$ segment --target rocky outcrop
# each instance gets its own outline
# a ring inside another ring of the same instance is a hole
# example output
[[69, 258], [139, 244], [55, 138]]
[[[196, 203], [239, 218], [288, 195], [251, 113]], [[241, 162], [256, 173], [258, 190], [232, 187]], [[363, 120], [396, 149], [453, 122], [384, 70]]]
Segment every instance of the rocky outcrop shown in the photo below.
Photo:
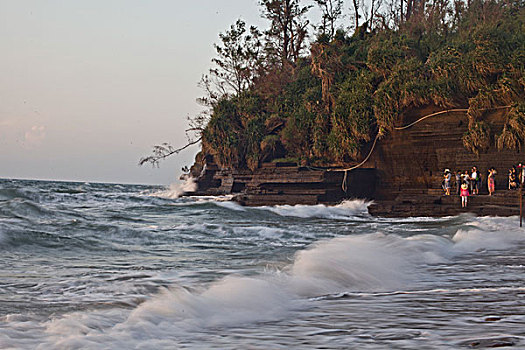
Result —
[[343, 171], [326, 170], [321, 168], [303, 167], [297, 166], [291, 163], [265, 163], [256, 171], [221, 169], [216, 164], [208, 164], [198, 181], [198, 190], [195, 194], [200, 195], [210, 194], [217, 195], [234, 194], [233, 199], [243, 205], [254, 206], [285, 204], [293, 205], [298, 204], [311, 205], [320, 204], [336, 204], [346, 198], [373, 198], [377, 181], [375, 169], [357, 169], [347, 174], [346, 179]]
[[458, 215], [464, 213], [471, 213], [480, 216], [510, 216], [519, 215], [519, 191], [511, 191], [505, 190], [496, 192], [493, 196], [485, 195], [474, 195], [469, 197], [467, 208], [461, 208], [461, 198], [457, 195], [444, 196], [441, 190], [432, 190], [428, 191], [422, 190], [418, 194], [418, 190], [407, 191], [407, 192], [399, 194], [392, 200], [377, 200], [368, 207], [369, 213], [375, 216], [396, 217], [431, 216], [437, 217]]
[[[525, 163], [525, 155], [519, 151], [504, 150], [500, 152], [495, 146], [494, 136], [501, 132], [505, 119], [505, 110], [500, 110], [484, 116], [484, 120], [491, 126], [492, 146], [477, 155], [470, 152], [463, 145], [462, 137], [467, 131], [468, 120], [465, 113], [447, 113], [424, 120], [407, 129], [393, 131], [378, 143], [370, 159], [364, 166], [376, 168], [380, 182], [375, 193], [375, 204], [368, 208], [371, 214], [382, 216], [439, 216], [456, 215], [463, 212], [471, 212], [478, 215], [492, 215], [507, 216], [519, 214], [519, 198], [516, 191], [505, 191], [508, 185], [507, 176], [509, 168], [518, 163]], [[444, 169], [470, 171], [473, 166], [477, 167], [482, 175], [483, 182], [479, 197], [470, 196], [468, 209], [461, 208], [459, 195], [443, 196], [441, 184]], [[435, 112], [437, 108], [426, 108], [405, 115], [399, 125], [408, 125], [422, 116]], [[495, 196], [489, 196], [486, 184], [487, 172], [490, 167], [497, 168]]]
[[[267, 163], [254, 171], [222, 169], [208, 159], [206, 167], [199, 175], [197, 194], [215, 195], [234, 194], [234, 200], [244, 205], [252, 206], [286, 204], [334, 204], [348, 198], [363, 198], [375, 200], [368, 210], [373, 215], [396, 217], [421, 216], [446, 216], [469, 212], [479, 215], [495, 215], [506, 216], [519, 214], [519, 197], [517, 191], [506, 191], [508, 169], [513, 165], [525, 161], [525, 155], [519, 151], [499, 151], [493, 146], [477, 155], [470, 152], [464, 148], [462, 138], [467, 130], [468, 120], [464, 112], [443, 114], [422, 121], [406, 129], [393, 131], [378, 141], [367, 162], [358, 168], [344, 173], [343, 169], [303, 167], [288, 163]], [[470, 197], [468, 208], [462, 209], [458, 195], [444, 196], [440, 187], [444, 169], [468, 171], [476, 165], [484, 180], [480, 195]], [[484, 120], [489, 123], [493, 137], [501, 132], [505, 118], [503, 109], [484, 116]], [[398, 124], [407, 125], [423, 116], [438, 111], [434, 106], [406, 113]], [[496, 195], [487, 196], [486, 183], [488, 167], [495, 167], [498, 171], [496, 178]], [[362, 153], [367, 153], [372, 143]]]

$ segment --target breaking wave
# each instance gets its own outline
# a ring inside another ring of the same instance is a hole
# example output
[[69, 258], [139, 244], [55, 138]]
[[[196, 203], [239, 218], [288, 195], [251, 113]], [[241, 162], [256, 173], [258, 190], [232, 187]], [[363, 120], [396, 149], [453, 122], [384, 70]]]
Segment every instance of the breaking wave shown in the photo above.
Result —
[[[456, 256], [478, 252], [482, 249], [491, 250], [499, 250], [509, 246], [524, 245], [525, 239], [523, 232], [514, 232], [490, 231], [488, 227], [480, 224], [478, 229], [460, 229], [452, 238], [427, 234], [403, 237], [378, 233], [339, 237], [315, 243], [308, 248], [297, 252], [292, 264], [280, 270], [269, 270], [258, 276], [247, 277], [231, 275], [213, 283], [201, 292], [193, 292], [180, 288], [166, 290], [149, 301], [139, 306], [131, 315], [130, 320], [136, 321], [142, 318], [151, 319], [151, 315], [160, 314], [164, 317], [190, 319], [202, 326], [234, 325], [246, 322], [276, 320], [299, 306], [304, 307], [305, 300], [323, 295], [345, 292], [393, 292], [407, 288], [419, 280], [422, 274], [428, 273], [426, 267], [450, 262]], [[486, 219], [486, 223], [493, 224], [493, 219]]]
[[283, 205], [259, 207], [259, 209], [270, 211], [282, 216], [305, 218], [320, 218], [344, 220], [353, 220], [357, 216], [362, 216], [364, 217], [369, 216], [367, 207], [372, 203], [369, 201], [357, 199], [353, 200], [347, 200], [337, 205], [329, 206], [320, 204], [318, 205]]
[[166, 189], [160, 190], [149, 195], [151, 196], [169, 199], [176, 199], [187, 193], [197, 191], [197, 184], [194, 178], [189, 177], [182, 183], [176, 183], [172, 184]]
[[[490, 315], [502, 307], [508, 314], [524, 288], [515, 282], [522, 280], [524, 262], [525, 230], [517, 228], [518, 218], [460, 216], [449, 218], [376, 219], [367, 214], [367, 201], [347, 201], [335, 206], [281, 206], [257, 208], [243, 207], [222, 197], [171, 199], [171, 194], [151, 188], [87, 184], [47, 185], [48, 190], [41, 192], [11, 187], [1, 193], [0, 206], [0, 248], [4, 255], [4, 272], [0, 293], [10, 297], [0, 305], [0, 348], [68, 349], [73, 348], [99, 349], [142, 348], [162, 349], [196, 347], [239, 348], [250, 337], [272, 338], [276, 342], [260, 348], [287, 347], [272, 332], [283, 328], [292, 341], [296, 335], [328, 344], [341, 331], [345, 342], [352, 335], [373, 340], [418, 339], [427, 340], [425, 332], [412, 330], [414, 311], [434, 328], [441, 322], [453, 322], [464, 331], [472, 322], [472, 310], [466, 310], [458, 321], [454, 319], [457, 308], [475, 302], [490, 306]], [[358, 322], [382, 313], [388, 314], [392, 323], [405, 316], [410, 320], [398, 330], [381, 333], [385, 318], [378, 317], [367, 334], [355, 333], [368, 327]], [[454, 312], [444, 315], [423, 310], [420, 304], [439, 302]], [[496, 306], [484, 302], [503, 295], [509, 296]], [[512, 325], [525, 322], [521, 315], [510, 315]], [[422, 344], [414, 340], [405, 347], [412, 348]], [[524, 310], [518, 300], [518, 312]], [[392, 343], [382, 343], [386, 349]]]
[[[47, 342], [66, 348], [73, 346], [94, 347], [99, 342], [108, 342], [122, 346], [130, 339], [146, 334], [158, 339], [175, 339], [179, 333], [205, 328], [230, 327], [256, 322], [278, 321], [290, 317], [291, 313], [309, 308], [311, 300], [322, 300], [322, 295], [333, 295], [338, 298], [353, 295], [374, 295], [448, 293], [478, 293], [505, 290], [505, 287], [480, 289], [436, 290], [417, 290], [413, 285], [427, 272], [425, 267], [446, 263], [458, 255], [478, 252], [482, 249], [503, 249], [511, 245], [523, 244], [525, 240], [523, 233], [510, 230], [503, 220], [486, 218], [477, 222], [470, 228], [460, 229], [452, 238], [427, 234], [404, 237], [379, 233], [354, 235], [334, 238], [316, 243], [296, 254], [293, 263], [283, 269], [267, 271], [256, 276], [229, 275], [211, 284], [200, 291], [187, 289], [176, 285], [166, 288], [131, 311], [98, 311], [91, 313], [74, 313], [48, 321], [42, 325]], [[157, 346], [164, 347], [160, 341]]]

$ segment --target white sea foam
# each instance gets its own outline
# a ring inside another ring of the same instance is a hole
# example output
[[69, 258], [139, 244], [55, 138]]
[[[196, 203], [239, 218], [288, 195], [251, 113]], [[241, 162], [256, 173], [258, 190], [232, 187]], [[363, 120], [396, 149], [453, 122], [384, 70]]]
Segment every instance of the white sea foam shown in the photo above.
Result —
[[315, 244], [310, 248], [299, 252], [291, 269], [292, 281], [298, 294], [307, 297], [323, 294], [327, 294], [351, 290], [394, 290], [418, 278], [418, 266], [443, 261], [444, 257], [441, 252], [453, 244], [447, 238], [430, 235], [421, 235], [418, 239], [404, 238], [394, 235], [387, 235], [377, 234], [356, 235], [336, 238]]
[[[167, 290], [141, 306], [131, 314], [129, 321], [135, 323], [147, 318], [151, 323], [157, 318], [165, 318], [173, 320], [185, 320], [198, 327], [222, 326], [280, 319], [307, 299], [320, 295], [349, 291], [394, 291], [407, 286], [420, 278], [424, 266], [443, 263], [459, 254], [477, 251], [481, 246], [485, 249], [497, 249], [525, 241], [525, 236], [521, 230], [499, 231], [482, 231], [495, 224], [493, 219], [487, 219], [488, 227], [480, 223], [481, 228], [460, 229], [452, 239], [429, 234], [417, 235], [405, 238], [395, 235], [387, 235], [379, 233], [347, 236], [319, 242], [297, 253], [293, 263], [282, 271], [268, 272], [255, 277], [244, 277], [230, 276], [210, 285], [208, 289], [200, 293], [192, 293], [182, 289]], [[267, 233], [271, 235], [281, 235], [280, 229]], [[508, 223], [501, 224], [509, 230]]]
[[209, 203], [211, 202], [216, 203], [228, 202], [232, 200], [233, 196], [234, 195], [227, 195], [213, 196], [209, 195], [207, 196], [190, 196], [186, 197], [189, 198], [197, 202], [204, 203]]
[[173, 230], [180, 231], [184, 231], [191, 234], [194, 234], [201, 233], [199, 234], [208, 233], [213, 230], [215, 236], [220, 236], [224, 235], [228, 233], [227, 227], [222, 225], [217, 224], [203, 223], [196, 223], [190, 224], [184, 223], [186, 224], [179, 224], [170, 228]]
[[507, 218], [482, 217], [480, 218], [473, 218], [473, 222], [466, 228], [458, 230], [452, 239], [455, 242], [454, 249], [457, 253], [466, 253], [484, 250], [501, 250], [511, 248], [517, 244], [525, 242], [525, 229], [518, 228], [519, 219], [515, 217]]
[[[413, 263], [418, 260], [425, 261], [424, 255], [406, 260], [406, 252], [417, 253], [417, 248], [406, 239], [377, 234], [354, 236], [334, 239], [319, 243], [308, 249], [298, 253], [293, 264], [283, 271], [269, 271], [254, 277], [228, 276], [212, 284], [201, 292], [191, 292], [182, 288], [167, 289], [143, 304], [133, 311], [127, 321], [118, 327], [153, 327], [157, 325], [171, 323], [175, 328], [184, 327], [219, 327], [239, 325], [254, 322], [275, 321], [285, 317], [298, 307], [303, 307], [308, 297], [348, 290], [390, 290], [406, 283], [413, 277]], [[429, 245], [435, 244], [435, 240], [429, 240]]]
[[211, 285], [201, 294], [194, 294], [180, 288], [165, 291], [154, 299], [143, 304], [130, 315], [128, 322], [134, 324], [147, 320], [151, 322], [158, 322], [158, 318], [165, 318], [170, 321], [180, 321], [189, 322], [200, 327], [211, 327], [243, 324], [247, 322], [275, 320], [285, 316], [290, 310], [292, 296], [288, 294], [284, 288], [280, 287], [278, 281], [270, 278], [254, 278], [235, 276], [229, 276]]
[[[204, 328], [239, 326], [256, 322], [275, 321], [290, 317], [290, 313], [308, 306], [308, 302], [322, 295], [341, 293], [359, 293], [392, 292], [404, 289], [411, 294], [410, 285], [421, 277], [425, 266], [444, 263], [458, 255], [486, 250], [503, 249], [525, 242], [525, 230], [515, 228], [515, 218], [473, 218], [451, 237], [426, 234], [419, 234], [404, 238], [399, 235], [378, 233], [368, 234], [357, 234], [320, 241], [297, 253], [292, 264], [281, 271], [266, 271], [258, 275], [250, 277], [231, 275], [208, 285], [197, 291], [176, 287], [165, 289], [131, 311], [121, 308], [107, 309], [89, 312], [76, 312], [50, 319], [17, 315], [9, 315], [0, 319], [0, 323], [9, 323], [9, 328], [0, 333], [0, 348], [88, 348], [173, 348], [181, 334]], [[282, 229], [251, 227], [254, 234], [277, 238], [285, 233]], [[448, 290], [434, 289], [436, 293]]]
[[163, 190], [150, 194], [150, 196], [171, 199], [176, 199], [186, 193], [195, 191], [197, 188], [197, 184], [194, 178], [189, 177], [182, 183], [175, 183], [170, 185], [167, 189]]
[[[221, 207], [236, 211], [246, 211], [246, 208], [242, 206], [235, 202], [222, 200], [218, 200], [215, 198], [214, 197], [215, 203], [216, 205]], [[223, 196], [221, 199], [224, 198]]]
[[268, 210], [282, 216], [298, 217], [303, 218], [321, 218], [345, 220], [350, 219], [355, 219], [356, 215], [361, 216], [368, 216], [368, 212], [367, 208], [371, 202], [363, 200], [357, 199], [355, 200], [348, 200], [334, 206], [329, 206], [320, 204], [318, 205], [281, 205], [269, 207], [260, 207], [260, 209]]
[[175, 287], [164, 290], [150, 300], [145, 302], [130, 312], [122, 309], [102, 310], [84, 313], [76, 312], [45, 321], [35, 318], [24, 318], [13, 315], [4, 317], [0, 322], [11, 322], [11, 329], [0, 336], [0, 348], [29, 348], [46, 349], [50, 348], [63, 349], [79, 348], [86, 349], [109, 348], [113, 349], [134, 348], [147, 348], [156, 349], [173, 348], [179, 336], [204, 328], [242, 325], [248, 323], [266, 321], [273, 321], [284, 318], [295, 308], [299, 308], [304, 301], [295, 300], [281, 285], [277, 277], [255, 278], [230, 276], [211, 284], [203, 293], [191, 293], [184, 289]]
[[303, 247], [305, 243], [309, 242], [310, 240], [315, 234], [314, 232], [303, 231], [286, 228], [267, 226], [250, 226], [248, 227], [234, 227], [233, 230], [234, 235], [238, 237], [238, 239], [244, 241], [248, 240], [253, 241], [264, 241], [273, 246], [298, 246]]
[[236, 227], [232, 230], [235, 234], [245, 236], [256, 236], [264, 238], [276, 239], [278, 240], [282, 238], [287, 232], [287, 230], [273, 227], [261, 226], [252, 226], [248, 227]]

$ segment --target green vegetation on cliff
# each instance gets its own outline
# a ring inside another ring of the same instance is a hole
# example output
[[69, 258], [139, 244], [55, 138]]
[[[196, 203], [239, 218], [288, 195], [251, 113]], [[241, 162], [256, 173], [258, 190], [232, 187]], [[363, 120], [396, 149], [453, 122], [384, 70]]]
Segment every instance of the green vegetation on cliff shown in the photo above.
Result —
[[[463, 142], [466, 148], [477, 154], [490, 146], [518, 149], [525, 144], [525, 2], [521, 0], [418, 0], [379, 2], [373, 0], [365, 7], [354, 1], [346, 7], [343, 0], [315, 0], [323, 19], [308, 43], [308, 12], [311, 6], [303, 6], [300, 0], [264, 0], [260, 2], [263, 17], [269, 20], [269, 28], [262, 32], [239, 20], [220, 36], [220, 43], [216, 45], [217, 58], [213, 60], [215, 67], [203, 77], [202, 84], [207, 94], [201, 101], [209, 110], [192, 121], [202, 142], [202, 156], [211, 155], [222, 167], [255, 169], [263, 162], [279, 159], [292, 159], [304, 164], [321, 165], [348, 164], [361, 159], [363, 146], [378, 135], [385, 135], [400, 123], [400, 115], [414, 109], [431, 106], [444, 109], [457, 108], [467, 109], [469, 130], [464, 136]], [[482, 116], [493, 108], [506, 106], [507, 120], [501, 133], [495, 135]], [[344, 19], [342, 9], [353, 6], [353, 25], [348, 29], [341, 29]]]

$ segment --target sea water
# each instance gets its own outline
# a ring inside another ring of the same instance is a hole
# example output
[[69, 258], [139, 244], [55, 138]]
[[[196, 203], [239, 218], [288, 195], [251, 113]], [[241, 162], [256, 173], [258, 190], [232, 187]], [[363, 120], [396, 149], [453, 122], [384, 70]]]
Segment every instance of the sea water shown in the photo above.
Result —
[[389, 219], [372, 217], [367, 213], [367, 202], [357, 200], [344, 202], [336, 206], [281, 206], [252, 208], [242, 207], [224, 198], [178, 198], [168, 189], [152, 186], [7, 180], [0, 180], [0, 349], [407, 349], [441, 349], [476, 348], [503, 345], [525, 348], [525, 230], [519, 228], [519, 218], [461, 216], [442, 218]]

